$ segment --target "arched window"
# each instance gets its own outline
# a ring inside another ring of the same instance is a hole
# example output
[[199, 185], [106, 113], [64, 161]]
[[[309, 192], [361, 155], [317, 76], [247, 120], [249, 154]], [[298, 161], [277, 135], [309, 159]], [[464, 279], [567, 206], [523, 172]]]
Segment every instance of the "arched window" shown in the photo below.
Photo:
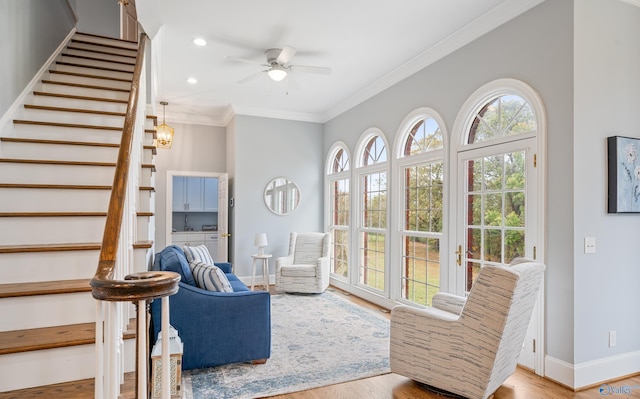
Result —
[[349, 275], [349, 234], [351, 201], [350, 198], [350, 167], [349, 156], [345, 146], [341, 143], [337, 143], [331, 148], [327, 169], [329, 193], [329, 215], [328, 228], [332, 238], [332, 246], [331, 273], [340, 278], [348, 279]]
[[416, 110], [406, 118], [399, 131], [399, 167], [402, 202], [402, 213], [400, 218], [401, 250], [401, 264], [402, 268], [400, 272], [401, 292], [400, 298], [421, 305], [430, 306], [433, 295], [440, 290], [441, 262], [441, 252], [443, 236], [444, 164], [444, 147], [441, 117], [433, 118], [430, 114], [437, 115], [434, 111], [427, 109]]
[[483, 105], [476, 114], [469, 130], [467, 143], [470, 144], [525, 133], [531, 133], [536, 131], [536, 122], [534, 113], [530, 104], [518, 95], [510, 94], [505, 95], [501, 95]]
[[388, 184], [387, 159], [387, 146], [381, 132], [377, 129], [372, 129], [364, 134], [359, 147], [358, 178], [358, 193], [359, 197], [358, 206], [359, 215], [358, 222], [358, 247], [359, 261], [358, 283], [371, 289], [386, 292], [386, 272], [385, 263], [386, 245]]

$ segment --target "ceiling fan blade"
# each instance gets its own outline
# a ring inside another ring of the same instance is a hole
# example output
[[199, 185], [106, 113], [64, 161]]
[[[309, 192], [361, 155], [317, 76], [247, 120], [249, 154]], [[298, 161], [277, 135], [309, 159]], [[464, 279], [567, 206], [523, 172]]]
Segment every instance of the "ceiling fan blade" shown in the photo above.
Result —
[[297, 49], [289, 46], [285, 46], [282, 50], [278, 56], [276, 62], [281, 65], [286, 65], [291, 59], [295, 54], [297, 51]]
[[229, 56], [225, 56], [224, 59], [227, 61], [233, 61], [247, 63], [255, 65], [268, 66], [270, 65], [268, 65], [263, 63], [263, 62], [252, 60], [242, 58], [238, 58]]
[[257, 78], [264, 73], [268, 71], [267, 70], [263, 70], [263, 71], [258, 72], [248, 76], [245, 78], [244, 78], [237, 82], [238, 84], [246, 83]]
[[296, 72], [323, 74], [328, 75], [332, 73], [332, 69], [327, 67], [312, 66], [298, 65], [291, 65], [290, 67], [291, 71]]

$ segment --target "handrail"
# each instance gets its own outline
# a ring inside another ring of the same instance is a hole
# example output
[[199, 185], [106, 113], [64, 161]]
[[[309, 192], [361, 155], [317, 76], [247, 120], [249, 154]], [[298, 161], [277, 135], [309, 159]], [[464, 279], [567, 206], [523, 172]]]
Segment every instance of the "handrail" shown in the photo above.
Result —
[[92, 294], [95, 299], [107, 301], [137, 301], [158, 298], [175, 294], [178, 290], [179, 274], [170, 272], [144, 272], [127, 275], [124, 280], [113, 280], [124, 209], [126, 188], [131, 157], [131, 152], [138, 101], [140, 81], [146, 42], [148, 38], [143, 32], [140, 37], [133, 77], [132, 89], [129, 96], [127, 108], [111, 194], [97, 270], [90, 282], [92, 289]]

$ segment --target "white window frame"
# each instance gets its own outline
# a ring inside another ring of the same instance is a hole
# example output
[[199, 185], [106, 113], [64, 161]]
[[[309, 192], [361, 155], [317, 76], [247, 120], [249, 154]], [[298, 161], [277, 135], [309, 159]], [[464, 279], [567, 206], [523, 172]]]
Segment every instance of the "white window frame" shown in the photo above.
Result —
[[[333, 226], [331, 202], [333, 198], [333, 181], [348, 179], [349, 183], [349, 195], [350, 201], [349, 226], [345, 229], [341, 227], [341, 230], [347, 231], [349, 256], [349, 263], [348, 277], [343, 276], [331, 273], [331, 278], [348, 284], [352, 274], [351, 259], [353, 247], [351, 230], [353, 229], [353, 211], [354, 207], [353, 192], [353, 178], [352, 174], [353, 166], [353, 161], [352, 156], [348, 150], [348, 146], [342, 141], [338, 141], [332, 145], [328, 153], [325, 168], [325, 190], [327, 201], [325, 201], [325, 224], [327, 232], [331, 232], [337, 226]], [[347, 170], [335, 173], [333, 171], [333, 163], [336, 155], [339, 150], [343, 150], [349, 158], [349, 167]]]
[[[420, 305], [402, 298], [402, 240], [404, 233], [404, 171], [406, 167], [441, 161], [443, 165], [444, 182], [443, 187], [443, 230], [440, 239], [440, 290], [444, 289], [449, 278], [449, 260], [448, 241], [449, 187], [447, 151], [449, 138], [444, 120], [436, 110], [426, 107], [421, 107], [410, 112], [400, 124], [395, 137], [393, 158], [396, 181], [393, 185], [393, 198], [396, 205], [393, 215], [393, 223], [395, 236], [391, 241], [391, 259], [397, 259], [399, 262], [392, 262], [390, 273], [391, 285], [390, 289], [391, 299], [408, 305], [420, 307]], [[404, 156], [404, 145], [411, 129], [419, 121], [426, 118], [433, 118], [439, 125], [443, 138], [443, 149], [410, 156]]]

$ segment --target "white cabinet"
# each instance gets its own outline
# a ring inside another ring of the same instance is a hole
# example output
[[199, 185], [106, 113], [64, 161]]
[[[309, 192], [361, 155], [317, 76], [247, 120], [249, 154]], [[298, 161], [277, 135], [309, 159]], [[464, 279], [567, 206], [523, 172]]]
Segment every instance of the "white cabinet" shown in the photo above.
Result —
[[218, 182], [217, 178], [174, 176], [173, 178], [172, 211], [177, 212], [216, 212], [218, 208]]
[[214, 261], [218, 261], [218, 233], [206, 233], [205, 236], [205, 244], [209, 251]]
[[214, 261], [218, 261], [218, 233], [216, 232], [209, 233], [195, 232], [186, 232], [184, 233], [172, 233], [172, 244], [176, 245], [180, 247], [205, 245], [208, 249]]

